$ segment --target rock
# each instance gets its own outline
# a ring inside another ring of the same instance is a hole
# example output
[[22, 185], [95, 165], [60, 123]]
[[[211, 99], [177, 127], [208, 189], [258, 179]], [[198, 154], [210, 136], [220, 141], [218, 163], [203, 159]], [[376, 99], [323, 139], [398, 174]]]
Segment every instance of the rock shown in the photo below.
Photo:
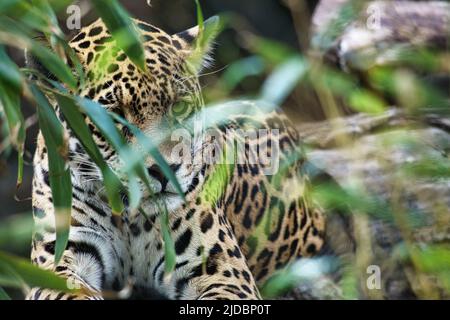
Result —
[[[309, 161], [329, 173], [345, 191], [370, 199], [387, 209], [387, 215], [376, 212], [359, 212], [352, 203], [348, 203], [354, 229], [350, 230], [355, 238], [356, 250], [352, 264], [356, 268], [359, 279], [359, 298], [407, 299], [412, 298], [440, 298], [449, 296], [449, 288], [445, 288], [445, 281], [449, 280], [431, 268], [443, 268], [437, 264], [442, 262], [446, 268], [450, 267], [450, 261], [438, 262], [449, 255], [450, 245], [450, 163], [449, 159], [450, 141], [449, 119], [435, 115], [420, 117], [407, 116], [398, 109], [392, 109], [380, 115], [374, 116], [360, 114], [335, 120], [300, 125], [298, 129], [308, 146]], [[366, 286], [366, 268], [372, 265], [379, 267], [381, 272], [381, 290], [370, 291]], [[324, 292], [322, 296], [315, 286], [304, 291], [304, 285], [296, 289], [293, 294], [298, 298], [329, 298], [329, 294]], [[340, 230], [332, 230], [328, 241], [340, 242]], [[432, 255], [441, 250], [446, 250], [444, 255]]]

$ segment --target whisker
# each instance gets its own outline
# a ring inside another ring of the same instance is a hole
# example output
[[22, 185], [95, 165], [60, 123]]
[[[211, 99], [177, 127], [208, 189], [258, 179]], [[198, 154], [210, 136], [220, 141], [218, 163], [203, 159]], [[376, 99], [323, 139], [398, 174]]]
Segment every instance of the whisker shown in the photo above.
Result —
[[198, 74], [198, 78], [205, 76], [211, 75], [221, 72], [229, 67], [229, 65], [226, 65], [221, 68], [217, 70], [205, 73]]

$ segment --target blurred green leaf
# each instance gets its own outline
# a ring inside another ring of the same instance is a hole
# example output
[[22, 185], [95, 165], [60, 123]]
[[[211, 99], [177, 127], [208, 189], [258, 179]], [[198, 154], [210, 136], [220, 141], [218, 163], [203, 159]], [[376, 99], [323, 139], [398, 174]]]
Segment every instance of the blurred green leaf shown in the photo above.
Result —
[[2, 2], [0, 4], [0, 13], [3, 13], [13, 7], [17, 5], [21, 2], [24, 2], [21, 0], [2, 0]]
[[0, 229], [0, 247], [16, 248], [19, 249], [29, 245], [33, 228], [33, 221], [31, 213], [27, 213], [23, 214], [18, 214], [5, 218], [1, 220]]
[[440, 53], [433, 50], [426, 48], [419, 48], [407, 48], [401, 51], [398, 56], [398, 62], [410, 67], [414, 69], [418, 69], [423, 71], [432, 72], [439, 72], [440, 67], [439, 62], [439, 58], [444, 57]]
[[344, 299], [350, 300], [354, 300], [358, 299], [360, 295], [359, 292], [359, 285], [360, 285], [357, 272], [350, 266], [349, 268], [345, 268], [342, 272], [342, 277], [339, 282], [339, 285], [342, 290], [342, 294]]
[[7, 84], [16, 90], [20, 90], [22, 86], [23, 78], [17, 66], [10, 58], [7, 54], [4, 46], [0, 46], [0, 80], [3, 85]]
[[386, 106], [383, 100], [379, 97], [369, 91], [365, 90], [355, 90], [349, 93], [349, 105], [356, 111], [366, 113], [376, 114], [381, 113], [385, 111]]
[[115, 0], [93, 0], [92, 2], [96, 10], [99, 14], [110, 32], [111, 32], [117, 44], [136, 65], [142, 70], [146, 70], [145, 55], [140, 35], [133, 21], [123, 7]]
[[428, 84], [411, 71], [406, 69], [399, 69], [384, 67], [379, 67], [370, 71], [369, 76], [369, 80], [372, 86], [383, 93], [387, 96], [395, 99], [398, 106], [406, 108], [409, 112], [425, 112], [434, 108], [441, 109], [447, 113], [450, 106], [448, 98], [434, 86]]
[[70, 170], [66, 163], [68, 155], [68, 141], [65, 140], [63, 128], [57, 117], [53, 108], [50, 104], [45, 96], [36, 86], [32, 85], [31, 90], [35, 99], [38, 104], [38, 114], [40, 129], [44, 137], [48, 155], [49, 175], [50, 185], [52, 192], [52, 196], [55, 213], [56, 238], [55, 249], [55, 266], [59, 262], [66, 248], [68, 241], [71, 217], [72, 199], [72, 185], [71, 181]]
[[66, 280], [56, 275], [51, 271], [41, 269], [38, 267], [33, 265], [26, 259], [19, 258], [2, 252], [0, 252], [0, 286], [22, 288], [23, 282], [32, 287], [39, 287], [52, 289], [65, 292], [73, 292], [73, 290], [68, 289]]
[[10, 17], [24, 26], [45, 32], [49, 31], [49, 21], [48, 17], [45, 13], [41, 11], [40, 5], [36, 6], [37, 1], [33, 4], [28, 1], [20, 1], [4, 10], [4, 14], [6, 14]]
[[67, 7], [72, 4], [73, 4], [73, 0], [47, 0], [49, 4], [56, 13], [59, 13], [59, 11], [63, 11], [64, 13], [62, 14], [67, 14]]
[[344, 97], [348, 96], [351, 92], [357, 88], [356, 81], [351, 75], [345, 74], [332, 69], [321, 66], [321, 71], [313, 74], [309, 73], [308, 76], [309, 83], [320, 85], [327, 88], [335, 94]]
[[422, 249], [416, 247], [412, 247], [410, 254], [414, 256], [414, 260], [420, 265], [418, 266], [422, 271], [432, 273], [445, 272], [449, 272], [450, 268], [450, 249], [448, 246], [440, 245], [431, 245], [433, 246], [428, 246]]
[[24, 121], [22, 113], [20, 109], [20, 99], [19, 92], [9, 89], [0, 83], [0, 101], [3, 107], [6, 117], [10, 131], [10, 139], [13, 144], [21, 155], [23, 152], [23, 146], [25, 139], [25, 132]]
[[431, 157], [427, 157], [417, 162], [407, 164], [402, 168], [408, 175], [412, 176], [425, 178], [446, 179], [450, 178], [450, 161], [443, 157], [435, 158]]
[[228, 66], [222, 77], [224, 83], [228, 92], [230, 92], [243, 80], [248, 77], [262, 74], [265, 70], [266, 66], [263, 59], [258, 56], [252, 56], [237, 61]]
[[1, 286], [0, 288], [0, 300], [11, 300], [11, 299], [4, 289]]
[[19, 94], [11, 90], [5, 90], [6, 88], [0, 84], [0, 100], [2, 104], [6, 117], [8, 121], [8, 125], [10, 132], [10, 140], [21, 154], [23, 151], [23, 144], [25, 140], [25, 130], [23, 117], [20, 108]]
[[57, 26], [56, 14], [55, 11], [66, 10], [67, 6], [71, 4], [72, 0], [31, 0], [27, 1], [9, 0], [3, 0], [0, 6], [0, 12], [5, 15], [7, 15], [15, 20], [20, 22], [23, 25], [37, 30], [41, 32], [46, 33], [57, 30], [52, 27]]
[[329, 208], [334, 210], [338, 209], [346, 213], [357, 212], [363, 214], [367, 214], [386, 221], [393, 221], [394, 215], [389, 205], [384, 201], [374, 196], [365, 193], [357, 186], [352, 187], [348, 186], [344, 188], [336, 184], [328, 183], [323, 183], [321, 184], [314, 184], [311, 195], [312, 199], [325, 209]]
[[286, 293], [297, 285], [300, 280], [291, 273], [284, 271], [286, 272], [280, 272], [276, 274], [269, 278], [269, 279], [264, 285], [261, 290], [261, 293], [264, 299], [271, 299], [279, 297]]
[[3, 83], [3, 79], [0, 79], [0, 104], [3, 108], [8, 123], [9, 133], [9, 139], [14, 146], [18, 153], [18, 164], [17, 187], [21, 186], [23, 175], [23, 158], [25, 138], [26, 138], [25, 125], [23, 115], [20, 109], [20, 88], [9, 87]]
[[248, 40], [249, 46], [250, 51], [259, 56], [267, 63], [273, 65], [278, 65], [293, 57], [299, 54], [293, 49], [280, 42], [273, 40], [260, 37], [252, 35]]
[[47, 21], [49, 30], [46, 32], [45, 30], [41, 30], [49, 42], [52, 49], [55, 52], [61, 57], [69, 62], [66, 63], [70, 65], [70, 60], [75, 67], [77, 74], [77, 79], [79, 79], [79, 87], [82, 88], [84, 84], [84, 78], [83, 69], [74, 50], [70, 47], [68, 43], [65, 39], [65, 36], [59, 25], [57, 16], [51, 5], [49, 4], [48, 0], [32, 0], [32, 6], [40, 11], [41, 15], [44, 16], [46, 21]]
[[276, 68], [273, 72], [267, 79], [263, 85], [261, 95], [261, 99], [275, 104], [281, 105], [303, 77], [307, 70], [307, 65], [305, 60], [297, 56], [292, 58], [291, 58]]
[[137, 178], [135, 175], [130, 175], [128, 179], [128, 185], [129, 205], [130, 209], [132, 212], [136, 210], [138, 210], [142, 196], [142, 191]]
[[53, 28], [52, 32], [58, 32], [58, 34], [60, 30], [59, 27], [57, 17], [53, 9], [47, 0], [31, 0], [31, 4], [32, 8], [39, 10], [42, 16], [46, 18], [48, 24], [52, 26]]

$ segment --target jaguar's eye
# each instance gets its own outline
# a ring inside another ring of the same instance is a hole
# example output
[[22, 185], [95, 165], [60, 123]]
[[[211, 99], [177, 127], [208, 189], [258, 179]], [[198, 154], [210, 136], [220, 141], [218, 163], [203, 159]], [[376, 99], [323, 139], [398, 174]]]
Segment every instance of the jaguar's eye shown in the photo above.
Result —
[[175, 103], [172, 108], [172, 112], [174, 116], [176, 116], [180, 115], [184, 113], [188, 107], [188, 103], [185, 101], [181, 101], [176, 103]]
[[184, 97], [177, 102], [172, 106], [171, 111], [172, 116], [178, 120], [181, 120], [186, 118], [190, 115], [192, 106], [192, 99], [189, 97]]

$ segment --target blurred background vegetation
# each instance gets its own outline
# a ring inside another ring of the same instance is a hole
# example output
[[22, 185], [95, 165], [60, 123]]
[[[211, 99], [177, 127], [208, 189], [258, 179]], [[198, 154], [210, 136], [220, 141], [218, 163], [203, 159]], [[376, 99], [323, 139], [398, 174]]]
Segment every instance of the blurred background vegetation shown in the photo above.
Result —
[[[450, 57], [448, 50], [450, 11], [448, 1], [396, 1], [376, 2], [380, 5], [371, 11], [369, 1], [235, 0], [205, 0], [201, 2], [204, 16], [221, 15], [225, 28], [216, 41], [214, 66], [200, 75], [206, 104], [242, 98], [261, 99], [280, 104], [298, 128], [305, 141], [312, 163], [325, 169], [340, 183], [346, 193], [325, 186], [317, 188], [315, 196], [323, 206], [340, 207], [352, 214], [353, 235], [357, 244], [351, 268], [334, 280], [329, 263], [321, 259], [297, 263], [270, 281], [263, 291], [266, 297], [277, 297], [294, 288], [290, 297], [299, 298], [431, 298], [447, 297], [450, 290], [450, 251], [447, 242], [450, 236], [450, 165], [448, 153], [450, 149], [449, 86]], [[32, 223], [31, 200], [32, 157], [38, 128], [36, 108], [23, 98], [20, 104], [26, 128], [23, 179], [21, 185], [16, 189], [18, 161], [10, 140], [4, 116], [0, 117], [0, 251], [28, 258]], [[131, 16], [151, 23], [170, 33], [178, 32], [196, 24], [196, 8], [193, 0], [152, 0], [150, 5], [145, 1], [118, 1]], [[31, 15], [26, 7], [14, 10], [20, 1], [8, 0], [0, 3], [0, 17], [24, 23]], [[368, 265], [379, 265], [383, 273], [383, 290], [367, 290], [366, 282]], [[77, 32], [66, 29], [66, 8], [72, 1], [48, 1], [56, 11], [59, 25], [68, 39]], [[99, 18], [99, 11], [93, 8], [94, 1], [75, 1], [82, 9], [82, 27]], [[0, 37], [0, 41], [6, 45], [6, 54], [20, 67], [24, 67], [23, 52]], [[12, 286], [10, 279], [0, 272], [0, 286]], [[8, 71], [3, 59], [0, 63], [0, 76]], [[23, 1], [32, 7], [47, 1]], [[8, 34], [7, 25], [3, 24], [0, 34]], [[21, 297], [21, 292], [12, 290], [12, 296]], [[8, 89], [2, 81], [3, 91]]]

